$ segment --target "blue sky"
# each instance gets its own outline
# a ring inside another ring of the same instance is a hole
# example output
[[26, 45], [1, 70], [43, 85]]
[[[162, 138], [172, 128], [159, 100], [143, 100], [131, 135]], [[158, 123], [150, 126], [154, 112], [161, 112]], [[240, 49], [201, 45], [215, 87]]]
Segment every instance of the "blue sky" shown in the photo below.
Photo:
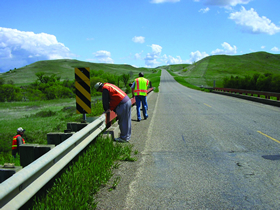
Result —
[[138, 67], [155, 67], [163, 65], [195, 62], [207, 56], [219, 54], [238, 55], [260, 51], [264, 51], [280, 55], [280, 17], [279, 13], [280, 5], [280, 0], [134, 0], [39, 0], [0, 0], [0, 73], [12, 69], [21, 67], [40, 60], [68, 58], [100, 63], [129, 64]]

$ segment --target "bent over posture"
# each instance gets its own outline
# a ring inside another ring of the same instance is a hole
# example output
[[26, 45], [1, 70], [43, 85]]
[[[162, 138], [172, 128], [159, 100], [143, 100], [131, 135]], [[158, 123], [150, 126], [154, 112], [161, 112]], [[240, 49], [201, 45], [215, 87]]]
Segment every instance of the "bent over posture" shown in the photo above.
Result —
[[114, 111], [117, 115], [119, 120], [118, 121], [119, 126], [121, 133], [119, 138], [115, 138], [115, 141], [122, 142], [127, 142], [130, 140], [131, 136], [131, 101], [127, 94], [118, 87], [112, 84], [108, 83], [103, 83], [99, 82], [95, 84], [95, 89], [100, 92], [102, 92], [102, 96], [103, 108], [105, 112], [109, 112], [110, 110]]

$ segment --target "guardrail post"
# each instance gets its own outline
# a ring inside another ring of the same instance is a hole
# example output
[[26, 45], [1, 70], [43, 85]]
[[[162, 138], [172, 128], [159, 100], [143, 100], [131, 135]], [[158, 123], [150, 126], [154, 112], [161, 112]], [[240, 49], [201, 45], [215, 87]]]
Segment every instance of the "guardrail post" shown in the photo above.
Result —
[[82, 129], [89, 124], [87, 123], [82, 123], [72, 122], [68, 122], [67, 125], [67, 130], [72, 130], [70, 131], [76, 132]]
[[22, 144], [22, 146], [21, 144], [19, 148], [20, 154], [20, 165], [23, 167], [27, 166], [29, 164], [34, 161], [35, 153], [35, 152], [34, 148], [39, 145], [37, 144]]
[[43, 155], [55, 147], [55, 145], [51, 144], [47, 145], [31, 144], [24, 144], [19, 147], [20, 149], [20, 165], [23, 167], [25, 167]]
[[51, 132], [53, 133], [48, 133], [47, 135], [47, 139], [48, 145], [50, 144], [54, 144], [56, 146], [67, 139], [73, 135], [73, 132], [69, 133], [55, 132]]
[[48, 133], [47, 136], [47, 144], [54, 144], [56, 146], [61, 143], [60, 134], [62, 133], [58, 132], [51, 132], [53, 133]]
[[14, 166], [14, 164], [7, 164], [5, 163], [4, 165], [0, 165], [0, 183], [1, 183], [12, 176], [14, 174], [23, 168], [21, 167], [23, 166]]

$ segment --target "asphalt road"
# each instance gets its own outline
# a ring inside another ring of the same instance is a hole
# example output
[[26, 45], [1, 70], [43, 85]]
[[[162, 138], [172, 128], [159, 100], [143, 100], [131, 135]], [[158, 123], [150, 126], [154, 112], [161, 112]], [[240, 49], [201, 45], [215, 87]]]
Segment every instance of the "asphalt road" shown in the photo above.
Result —
[[148, 99], [149, 107], [149, 119], [138, 123], [134, 118], [133, 125], [132, 142], [139, 151], [137, 162], [126, 163], [116, 172], [116, 176], [121, 176], [122, 180], [114, 192], [109, 192], [104, 188], [98, 197], [99, 209], [280, 209], [280, 116], [280, 108], [236, 98], [193, 90], [185, 87], [176, 82], [168, 72], [163, 69], [162, 73], [159, 93], [155, 93]]

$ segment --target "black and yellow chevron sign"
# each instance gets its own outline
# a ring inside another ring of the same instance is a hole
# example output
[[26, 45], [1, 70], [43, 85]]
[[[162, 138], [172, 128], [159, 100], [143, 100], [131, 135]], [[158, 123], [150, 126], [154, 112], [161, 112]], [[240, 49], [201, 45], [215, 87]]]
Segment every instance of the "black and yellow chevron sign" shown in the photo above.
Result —
[[80, 114], [81, 113], [91, 113], [91, 102], [90, 83], [90, 71], [89, 67], [84, 67], [86, 68], [75, 68], [75, 78], [76, 98], [76, 113]]

